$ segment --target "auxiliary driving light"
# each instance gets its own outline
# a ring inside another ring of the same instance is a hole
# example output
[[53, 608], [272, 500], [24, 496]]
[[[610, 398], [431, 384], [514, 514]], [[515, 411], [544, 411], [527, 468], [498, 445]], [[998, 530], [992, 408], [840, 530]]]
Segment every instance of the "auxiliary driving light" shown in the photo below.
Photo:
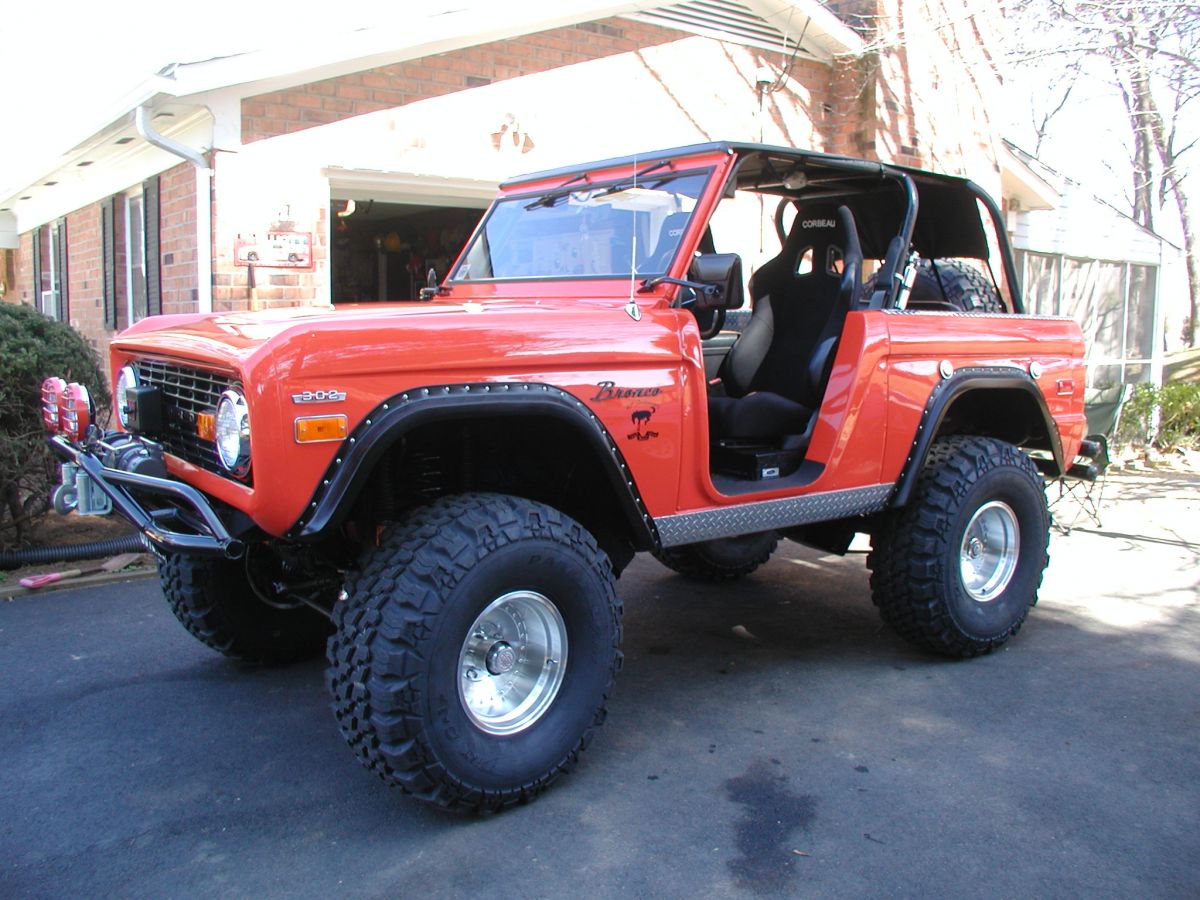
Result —
[[84, 385], [72, 382], [66, 385], [59, 399], [58, 420], [59, 431], [70, 440], [78, 442], [83, 440], [92, 421], [92, 405], [89, 392]]
[[45, 379], [42, 384], [41, 391], [42, 418], [45, 429], [50, 434], [57, 434], [59, 430], [59, 407], [60, 399], [68, 386], [63, 378], [51, 376]]

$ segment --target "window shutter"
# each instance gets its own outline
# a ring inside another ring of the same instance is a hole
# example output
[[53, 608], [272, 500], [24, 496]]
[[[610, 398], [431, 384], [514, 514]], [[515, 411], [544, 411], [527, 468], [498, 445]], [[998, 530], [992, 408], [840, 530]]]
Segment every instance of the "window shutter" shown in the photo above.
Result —
[[104, 325], [110, 329], [117, 329], [116, 269], [116, 253], [114, 199], [110, 197], [101, 203], [101, 231], [103, 278]]
[[162, 311], [160, 224], [160, 198], [159, 194], [160, 180], [159, 175], [143, 182], [143, 197], [145, 260], [145, 274], [147, 297], [147, 315], [160, 315]]
[[43, 227], [39, 226], [33, 232], [32, 262], [33, 274], [33, 306], [41, 312], [42, 273], [42, 249]]
[[59, 284], [55, 286], [58, 292], [57, 313], [57, 319], [64, 322], [68, 321], [69, 306], [68, 301], [68, 288], [69, 282], [67, 236], [66, 222], [64, 220], [57, 225], [57, 276]]

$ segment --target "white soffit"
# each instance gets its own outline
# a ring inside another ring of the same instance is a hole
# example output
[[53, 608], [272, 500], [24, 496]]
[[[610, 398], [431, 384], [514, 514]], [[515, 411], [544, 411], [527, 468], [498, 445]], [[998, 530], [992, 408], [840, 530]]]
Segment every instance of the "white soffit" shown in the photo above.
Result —
[[[8, 207], [16, 216], [21, 233], [83, 207], [103, 197], [125, 190], [147, 178], [183, 162], [179, 157], [152, 146], [138, 137], [131, 113], [61, 157], [56, 168], [28, 187], [0, 201], [0, 207]], [[213, 119], [206, 109], [180, 103], [168, 103], [156, 108], [152, 122], [155, 129], [164, 135], [192, 147], [211, 146]]]
[[176, 96], [202, 93], [239, 85], [251, 85], [250, 96], [382, 66], [562, 27], [663, 6], [664, 0], [549, 0], [514, 4], [496, 3], [489, 0], [460, 0], [453, 9], [430, 8], [417, 15], [407, 4], [396, 7], [371, 26], [346, 33], [328, 30], [316, 34], [311, 42], [291, 41], [281, 46], [204, 61], [176, 64], [165, 69], [159, 74], [173, 83]]
[[[81, 159], [76, 151], [129, 121], [129, 113], [142, 104], [153, 103], [156, 111], [173, 98], [191, 98], [190, 106], [210, 105], [213, 94], [251, 96], [375, 67], [555, 28], [662, 6], [664, 0], [535, 0], [514, 4], [495, 3], [491, 0], [435, 0], [416, 11], [410, 3], [380, 7], [375, 21], [367, 27], [339, 30], [335, 21], [328, 28], [311, 30], [312, 38], [281, 41], [275, 46], [198, 61], [172, 63], [102, 109], [85, 111], [81, 118], [80, 145], [25, 172], [0, 172], [0, 209], [12, 203], [24, 231], [27, 211], [15, 208], [16, 199]], [[211, 148], [211, 128], [209, 140], [198, 148]]]
[[839, 56], [860, 54], [863, 47], [862, 38], [816, 0], [692, 0], [626, 15], [629, 19], [789, 54], [795, 52], [826, 63]]
[[1001, 168], [1001, 183], [1003, 196], [1013, 209], [1026, 210], [1046, 210], [1058, 207], [1060, 200], [1060, 191], [1036, 172], [1021, 155], [1013, 151], [1005, 141], [1000, 146], [999, 160]]

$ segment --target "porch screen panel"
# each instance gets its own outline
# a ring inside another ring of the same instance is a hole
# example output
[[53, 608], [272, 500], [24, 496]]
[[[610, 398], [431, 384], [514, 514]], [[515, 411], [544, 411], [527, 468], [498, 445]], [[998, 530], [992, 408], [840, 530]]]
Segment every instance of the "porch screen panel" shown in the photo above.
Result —
[[1154, 304], [1156, 292], [1157, 267], [1149, 266], [1130, 265], [1128, 322], [1126, 349], [1127, 358], [1148, 359], [1153, 355], [1154, 325]]
[[1056, 257], [1028, 252], [1025, 255], [1025, 287], [1024, 296], [1027, 312], [1040, 315], [1058, 315], [1058, 261]]
[[1094, 352], [1095, 338], [1099, 316], [1094, 302], [1097, 294], [1097, 264], [1093, 261], [1073, 259], [1064, 259], [1062, 267], [1062, 313], [1073, 318], [1079, 323], [1088, 346], [1089, 356]]
[[1097, 326], [1095, 336], [1096, 352], [1108, 358], [1124, 359], [1126, 355], [1123, 343], [1125, 319], [1125, 268], [1123, 264], [1100, 262], [1097, 266], [1095, 301], [1097, 305]]

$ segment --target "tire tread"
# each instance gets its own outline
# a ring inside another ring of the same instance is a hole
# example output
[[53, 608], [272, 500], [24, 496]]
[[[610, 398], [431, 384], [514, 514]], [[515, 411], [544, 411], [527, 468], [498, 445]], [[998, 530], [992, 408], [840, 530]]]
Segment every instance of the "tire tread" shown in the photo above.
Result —
[[[606, 705], [621, 663], [621, 605], [614, 590], [611, 565], [590, 534], [578, 523], [553, 508], [520, 498], [479, 493], [443, 497], [416, 511], [408, 520], [387, 530], [347, 587], [348, 598], [334, 606], [335, 633], [329, 638], [326, 682], [341, 733], [365, 767], [386, 782], [423, 801], [441, 807], [479, 811], [494, 810], [528, 801], [574, 767], [606, 713]], [[614, 651], [602, 701], [591, 723], [564, 757], [538, 778], [507, 790], [484, 790], [460, 781], [438, 761], [420, 717], [411, 711], [420, 707], [420, 674], [429, 662], [420, 655], [423, 641], [430, 636], [445, 597], [485, 554], [527, 537], [546, 538], [564, 543], [600, 567], [607, 590], [609, 612], [613, 619]]]
[[[947, 534], [954, 505], [985, 472], [1002, 465], [1018, 468], [1040, 493], [1044, 491], [1040, 475], [1031, 460], [1015, 446], [991, 437], [955, 436], [935, 442], [920, 475], [911, 504], [882, 518], [874, 533], [868, 561], [872, 599], [885, 623], [912, 645], [953, 658], [967, 658], [993, 652], [1019, 631], [1031, 607], [1035, 606], [1047, 556], [1043, 552], [1043, 561], [1034, 578], [1032, 601], [1015, 622], [1001, 632], [982, 640], [965, 634], [955, 622], [940, 585], [947, 552]], [[1048, 536], [1049, 520], [1042, 502], [1044, 531]]]

